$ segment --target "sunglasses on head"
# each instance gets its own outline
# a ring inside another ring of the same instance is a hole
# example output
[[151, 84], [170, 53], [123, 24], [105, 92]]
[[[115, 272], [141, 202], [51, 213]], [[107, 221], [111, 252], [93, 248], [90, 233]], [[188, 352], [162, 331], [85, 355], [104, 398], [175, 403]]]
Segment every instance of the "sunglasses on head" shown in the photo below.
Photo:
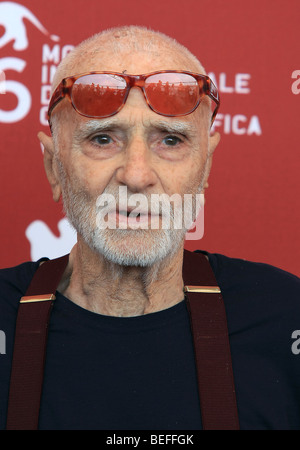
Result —
[[54, 92], [49, 103], [48, 116], [49, 121], [54, 108], [62, 99], [67, 98], [78, 113], [84, 116], [92, 118], [103, 118], [111, 116], [119, 112], [124, 105], [132, 87], [139, 87], [142, 91], [146, 101], [151, 110], [161, 115], [171, 117], [188, 115], [196, 109], [205, 95], [209, 96], [216, 105], [212, 113], [211, 125], [217, 113], [220, 103], [218, 90], [210, 78], [205, 75], [182, 71], [170, 70], [168, 71], [159, 71], [142, 75], [132, 75], [110, 72], [92, 72], [70, 77], [63, 79]]

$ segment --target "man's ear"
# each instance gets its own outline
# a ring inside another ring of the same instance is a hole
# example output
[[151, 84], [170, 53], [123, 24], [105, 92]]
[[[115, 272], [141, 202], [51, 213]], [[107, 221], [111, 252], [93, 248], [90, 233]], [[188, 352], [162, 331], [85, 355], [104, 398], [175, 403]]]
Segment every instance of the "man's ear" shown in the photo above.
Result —
[[207, 163], [205, 177], [204, 185], [204, 189], [202, 191], [203, 195], [205, 190], [207, 187], [208, 189], [208, 180], [212, 164], [213, 155], [216, 148], [220, 140], [220, 133], [216, 132], [210, 136], [209, 139], [209, 146]]
[[220, 140], [220, 134], [221, 133], [215, 132], [209, 137], [209, 154], [213, 154]]
[[61, 194], [61, 188], [57, 172], [54, 155], [55, 153], [53, 141], [52, 137], [48, 136], [43, 132], [39, 132], [38, 137], [43, 147], [44, 151], [44, 166], [47, 177], [51, 187], [54, 201], [57, 202], [59, 201]]

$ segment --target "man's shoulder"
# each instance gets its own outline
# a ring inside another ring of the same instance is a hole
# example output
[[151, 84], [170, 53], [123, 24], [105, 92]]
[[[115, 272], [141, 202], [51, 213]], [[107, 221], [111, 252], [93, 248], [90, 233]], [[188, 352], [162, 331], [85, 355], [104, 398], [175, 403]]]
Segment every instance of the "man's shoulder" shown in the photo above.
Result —
[[300, 278], [295, 275], [269, 264], [258, 262], [254, 262], [243, 259], [229, 257], [221, 254], [204, 252], [208, 257], [218, 283], [221, 289], [227, 310], [237, 315], [239, 310], [243, 316], [249, 314], [249, 319], [252, 317], [263, 317], [265, 313], [269, 318], [287, 318], [288, 320], [300, 314]]
[[0, 282], [1, 298], [0, 300], [3, 305], [3, 302], [8, 303], [12, 305], [16, 305], [20, 297], [24, 295], [30, 283], [35, 272], [40, 264], [41, 260], [33, 262], [30, 261], [25, 262], [13, 267], [6, 268], [0, 269]]
[[254, 288], [270, 288], [270, 284], [277, 287], [285, 288], [287, 285], [291, 288], [300, 289], [300, 278], [293, 274], [272, 265], [266, 263], [250, 261], [245, 259], [235, 258], [220, 254], [204, 252], [208, 257], [216, 277], [223, 286], [225, 288], [230, 288], [232, 285], [237, 286], [242, 283], [250, 284]]

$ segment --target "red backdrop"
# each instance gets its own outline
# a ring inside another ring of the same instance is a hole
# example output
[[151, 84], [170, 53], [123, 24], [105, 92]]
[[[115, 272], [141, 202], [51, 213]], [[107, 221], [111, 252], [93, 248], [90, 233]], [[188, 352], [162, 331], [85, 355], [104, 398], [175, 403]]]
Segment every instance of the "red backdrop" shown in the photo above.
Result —
[[0, 113], [1, 187], [0, 191], [1, 211], [0, 233], [1, 239], [0, 268], [43, 256], [57, 256], [69, 250], [75, 237], [63, 220], [62, 208], [52, 202], [51, 193], [44, 174], [41, 149], [36, 136], [39, 130], [47, 130], [45, 115], [51, 77], [64, 53], [89, 35], [110, 27], [128, 24], [144, 25], [163, 32], [177, 39], [199, 57], [207, 71], [215, 79], [220, 91], [222, 104], [214, 128], [221, 133], [221, 142], [215, 154], [209, 188], [206, 195], [204, 236], [201, 241], [189, 241], [185, 246], [273, 264], [300, 276], [300, 261], [299, 228], [300, 216], [298, 196], [300, 191], [299, 120], [300, 90], [299, 30], [300, 10], [299, 0], [253, 0], [249, 2], [214, 0], [159, 1], [115, 0], [111, 2], [72, 0], [44, 2], [37, 0], [24, 0], [17, 2], [0, 2]]

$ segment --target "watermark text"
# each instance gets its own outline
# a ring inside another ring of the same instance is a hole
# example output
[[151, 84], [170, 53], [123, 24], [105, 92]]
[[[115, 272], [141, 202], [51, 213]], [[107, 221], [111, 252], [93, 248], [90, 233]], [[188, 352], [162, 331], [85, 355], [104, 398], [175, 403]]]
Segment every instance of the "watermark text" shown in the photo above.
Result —
[[0, 355], [6, 354], [6, 335], [5, 335], [4, 331], [0, 330]]
[[296, 330], [292, 332], [291, 338], [294, 339], [294, 342], [292, 343], [291, 350], [294, 355], [299, 355], [300, 353], [300, 330]]
[[120, 186], [117, 196], [110, 193], [104, 193], [99, 196], [96, 202], [97, 213], [96, 222], [98, 228], [102, 230], [107, 229], [138, 230], [136, 229], [149, 230], [182, 230], [186, 232], [186, 239], [191, 240], [202, 239], [204, 232], [204, 195], [200, 193], [198, 194], [185, 194], [182, 196], [176, 193], [170, 196], [165, 193], [146, 195], [139, 193], [129, 195], [126, 186]]
[[294, 70], [291, 76], [292, 79], [296, 79], [295, 80], [292, 84], [291, 89], [293, 94], [296, 95], [300, 94], [300, 70]]

